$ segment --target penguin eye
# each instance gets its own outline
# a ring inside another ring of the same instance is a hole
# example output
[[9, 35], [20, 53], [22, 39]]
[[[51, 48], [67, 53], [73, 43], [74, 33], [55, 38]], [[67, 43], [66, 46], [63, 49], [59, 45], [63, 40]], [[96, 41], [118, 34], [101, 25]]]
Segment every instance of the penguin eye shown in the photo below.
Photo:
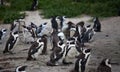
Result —
[[111, 64], [109, 60], [108, 63], [109, 64]]

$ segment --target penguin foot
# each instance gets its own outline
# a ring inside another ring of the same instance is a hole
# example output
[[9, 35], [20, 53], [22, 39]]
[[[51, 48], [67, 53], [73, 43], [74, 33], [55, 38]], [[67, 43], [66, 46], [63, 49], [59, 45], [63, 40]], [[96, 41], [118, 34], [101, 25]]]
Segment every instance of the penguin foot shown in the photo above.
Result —
[[70, 64], [74, 64], [71, 62], [67, 62], [64, 60], [61, 62], [66, 65]]
[[9, 54], [17, 54], [15, 53], [14, 53], [10, 51], [9, 50]]
[[48, 66], [56, 66], [58, 65], [49, 61], [45, 64]]

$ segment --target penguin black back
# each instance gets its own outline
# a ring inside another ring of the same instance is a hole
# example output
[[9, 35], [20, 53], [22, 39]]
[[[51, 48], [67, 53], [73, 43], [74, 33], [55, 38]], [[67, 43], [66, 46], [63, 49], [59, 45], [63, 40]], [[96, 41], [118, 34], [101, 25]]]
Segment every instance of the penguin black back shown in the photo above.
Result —
[[94, 19], [94, 23], [93, 27], [96, 32], [101, 32], [101, 24], [98, 18], [99, 17], [95, 17]]
[[58, 24], [56, 20], [56, 16], [55, 16], [53, 17], [52, 17], [51, 21], [52, 27], [53, 29], [58, 30]]

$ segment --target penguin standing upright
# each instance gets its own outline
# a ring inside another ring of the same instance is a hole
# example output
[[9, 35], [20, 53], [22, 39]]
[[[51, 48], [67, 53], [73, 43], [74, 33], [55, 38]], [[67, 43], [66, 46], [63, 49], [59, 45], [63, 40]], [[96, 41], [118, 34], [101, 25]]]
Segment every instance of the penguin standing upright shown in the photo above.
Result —
[[99, 17], [95, 17], [93, 21], [94, 21], [94, 23], [93, 28], [95, 32], [101, 32], [101, 24], [98, 18]]
[[9, 39], [8, 39], [4, 50], [3, 53], [11, 53], [12, 55], [12, 48], [13, 50], [16, 44], [17, 44], [19, 40], [18, 35], [19, 37], [18, 32], [19, 31], [15, 32], [11, 32], [10, 35]]
[[55, 29], [57, 32], [58, 28], [58, 24], [56, 20], [57, 17], [55, 15], [53, 18], [52, 16], [51, 23], [53, 25], [51, 25], [53, 29]]
[[50, 61], [47, 62], [47, 65], [50, 66], [55, 66], [59, 65], [58, 61], [59, 63], [62, 59], [63, 61], [63, 57], [64, 59], [66, 52], [65, 54], [66, 50], [66, 47], [63, 41], [61, 39], [57, 44], [58, 48], [57, 46], [53, 51], [50, 56]]
[[85, 30], [84, 35], [82, 39], [84, 43], [89, 42], [91, 39], [92, 41], [92, 39], [96, 32], [94, 30], [91, 26], [92, 25], [88, 25], [86, 28], [86, 32]]
[[110, 59], [103, 59], [99, 66], [98, 65], [97, 72], [113, 72], [111, 70], [111, 66]]
[[33, 0], [32, 7], [31, 5], [31, 10], [33, 10], [37, 9], [38, 4], [38, 0]]
[[44, 43], [44, 47], [42, 51], [42, 55], [47, 54], [47, 37], [48, 36], [44, 35], [43, 34], [42, 39]]
[[84, 49], [80, 55], [79, 56], [75, 63], [75, 65], [74, 69], [69, 72], [79, 72], [80, 68], [81, 68], [81, 71], [80, 72], [86, 72], [85, 71], [86, 65], [88, 62], [90, 57], [90, 53], [91, 49]]
[[39, 54], [43, 52], [42, 51], [44, 47], [44, 43], [40, 37], [38, 40], [33, 43], [28, 52], [28, 55], [27, 60], [36, 60], [37, 59]]
[[0, 32], [0, 40], [1, 42], [4, 38], [7, 31], [7, 29], [1, 29]]

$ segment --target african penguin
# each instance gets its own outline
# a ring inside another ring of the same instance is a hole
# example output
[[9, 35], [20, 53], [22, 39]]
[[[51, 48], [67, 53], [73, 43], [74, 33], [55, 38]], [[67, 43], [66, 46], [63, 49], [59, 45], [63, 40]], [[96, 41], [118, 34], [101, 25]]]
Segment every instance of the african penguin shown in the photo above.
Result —
[[113, 72], [111, 70], [111, 66], [110, 59], [106, 59], [108, 58], [104, 59], [103, 59], [99, 66], [98, 65], [97, 72]]
[[72, 22], [70, 20], [67, 24], [66, 22], [66, 25], [63, 25], [62, 30], [64, 33], [67, 39], [70, 37], [73, 37], [74, 34], [76, 29], [75, 26], [76, 25]]
[[60, 27], [62, 28], [65, 20], [66, 18], [66, 16], [59, 16], [58, 18], [60, 21]]
[[82, 39], [84, 36], [84, 34], [86, 30], [84, 24], [85, 24], [84, 21], [80, 21], [82, 22], [78, 22], [76, 26], [76, 30], [74, 35], [72, 36], [77, 37], [77, 41], [79, 41], [79, 42], [83, 47], [84, 45], [84, 43]]
[[85, 72], [86, 65], [89, 60], [90, 54], [91, 49], [84, 49], [77, 59], [75, 63], [75, 65], [74, 69], [69, 72], [80, 72], [78, 71], [82, 72]]
[[31, 5], [31, 10], [36, 10], [38, 5], [38, 0], [33, 0], [32, 7]]
[[10, 35], [9, 39], [7, 40], [5, 48], [3, 52], [4, 53], [12, 53], [12, 51], [18, 42], [19, 40], [18, 35], [19, 37], [18, 32], [11, 32]]
[[16, 66], [15, 72], [27, 72], [25, 70], [27, 66], [18, 66], [17, 68]]
[[70, 58], [72, 58], [78, 55], [80, 54], [78, 53], [80, 53], [76, 47], [76, 38], [74, 37], [72, 37], [68, 39], [66, 43], [67, 45], [67, 52], [66, 56]]
[[1, 29], [0, 32], [0, 40], [2, 41], [6, 34], [7, 30], [8, 29]]
[[81, 38], [84, 43], [88, 42], [93, 38], [93, 34], [94, 36], [96, 32], [95, 32], [93, 28], [89, 28], [92, 26], [88, 25], [86, 28], [86, 32], [85, 30], [83, 37]]
[[64, 43], [61, 39], [57, 44], [58, 47], [54, 49], [50, 56], [50, 61], [47, 62], [47, 65], [50, 66], [55, 66], [59, 65], [59, 62], [64, 58], [65, 54], [65, 48], [66, 48]]
[[54, 16], [53, 18], [52, 16], [51, 22], [53, 30], [54, 28], [57, 32], [58, 28], [58, 24], [56, 20], [56, 16]]
[[43, 52], [42, 51], [44, 47], [44, 41], [43, 43], [42, 38], [38, 38], [40, 39], [36, 39], [38, 40], [34, 42], [31, 46], [28, 52], [28, 55], [27, 60], [36, 60], [37, 59], [39, 54]]
[[94, 23], [93, 27], [95, 32], [101, 32], [101, 24], [98, 18], [99, 17], [96, 17], [93, 19]]
[[47, 54], [47, 35], [44, 35], [41, 37], [44, 43], [44, 47], [42, 51], [41, 55]]

